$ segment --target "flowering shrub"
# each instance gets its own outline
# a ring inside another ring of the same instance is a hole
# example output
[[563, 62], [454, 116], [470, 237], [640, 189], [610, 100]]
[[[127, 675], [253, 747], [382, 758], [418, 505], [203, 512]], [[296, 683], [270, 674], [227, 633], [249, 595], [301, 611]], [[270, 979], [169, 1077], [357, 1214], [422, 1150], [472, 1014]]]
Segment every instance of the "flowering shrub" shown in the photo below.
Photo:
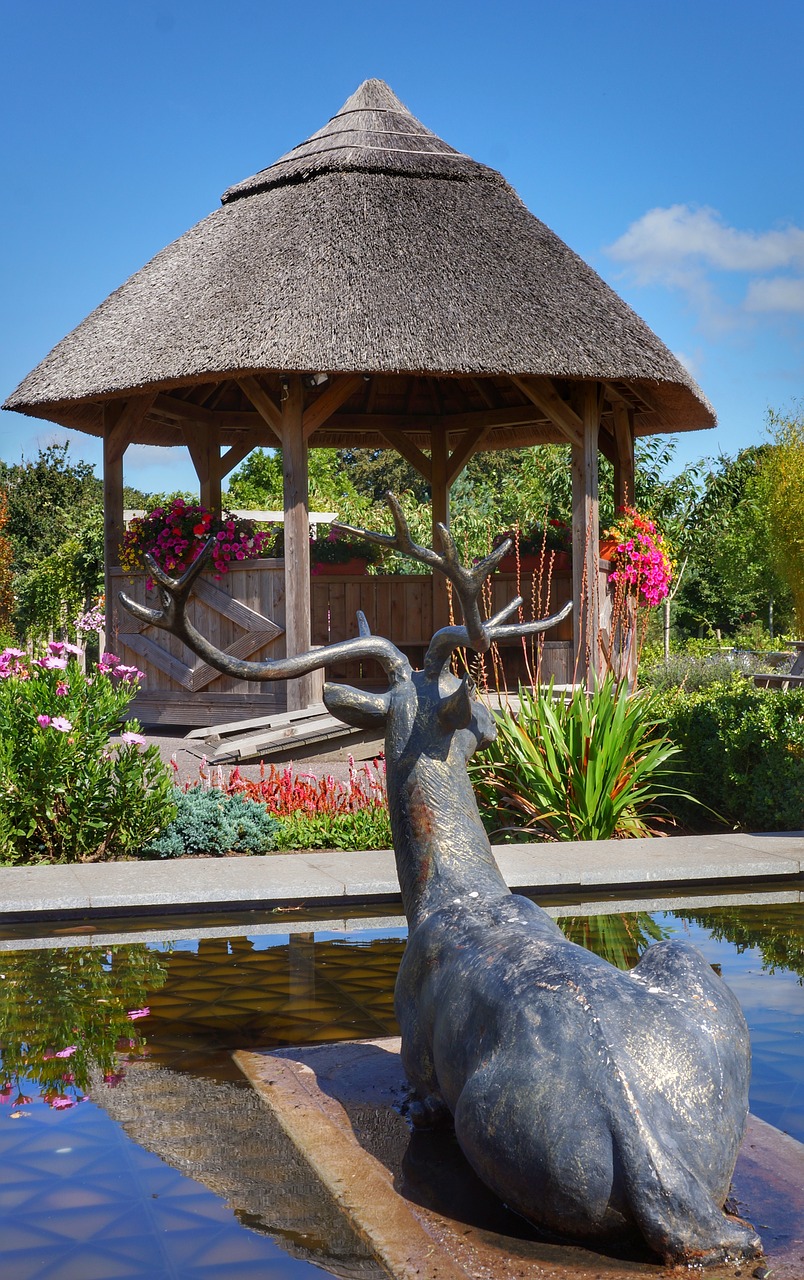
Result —
[[[228, 512], [217, 518], [202, 506], [188, 504], [178, 496], [168, 509], [159, 506], [145, 516], [132, 519], [119, 550], [121, 567], [130, 573], [145, 568], [145, 554], [149, 553], [165, 572], [182, 571], [200, 555], [210, 538], [215, 538], [211, 559], [218, 578], [227, 572], [229, 561], [249, 559], [267, 554], [266, 547], [272, 536], [269, 532], [256, 532], [252, 521], [238, 520]], [[149, 590], [154, 584], [149, 577], [147, 584]]]
[[654, 523], [634, 508], [626, 506], [619, 508], [616, 524], [606, 533], [606, 539], [616, 543], [613, 555], [615, 566], [609, 576], [612, 581], [634, 590], [639, 604], [649, 607], [657, 606], [668, 595], [672, 574], [672, 562], [670, 548]]
[[91, 861], [133, 853], [172, 818], [171, 780], [155, 746], [148, 747], [137, 723], [131, 720], [116, 744], [109, 740], [120, 731], [124, 714], [139, 685], [141, 673], [107, 652], [89, 675], [85, 675], [78, 660], [81, 651], [74, 645], [51, 641], [44, 656], [32, 657], [13, 647], [0, 653], [0, 861], [6, 864]]

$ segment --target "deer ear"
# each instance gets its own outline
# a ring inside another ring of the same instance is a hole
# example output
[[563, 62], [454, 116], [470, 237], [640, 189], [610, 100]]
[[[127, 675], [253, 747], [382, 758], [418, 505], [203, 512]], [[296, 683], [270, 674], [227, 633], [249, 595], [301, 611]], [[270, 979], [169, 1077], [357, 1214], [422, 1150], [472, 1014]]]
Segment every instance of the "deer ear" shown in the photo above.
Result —
[[438, 721], [444, 731], [455, 731], [466, 728], [471, 722], [473, 711], [473, 698], [474, 682], [465, 675], [454, 691], [440, 702], [438, 709]]
[[325, 683], [322, 700], [332, 715], [353, 727], [369, 729], [385, 727], [390, 704], [390, 693], [377, 694], [341, 685]]

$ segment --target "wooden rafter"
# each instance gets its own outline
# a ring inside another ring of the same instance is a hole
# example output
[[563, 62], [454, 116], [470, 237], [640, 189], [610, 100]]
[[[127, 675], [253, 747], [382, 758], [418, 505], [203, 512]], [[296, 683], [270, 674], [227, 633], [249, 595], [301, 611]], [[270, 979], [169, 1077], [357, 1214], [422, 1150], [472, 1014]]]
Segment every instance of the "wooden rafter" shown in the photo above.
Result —
[[160, 393], [155, 397], [153, 408], [159, 415], [172, 421], [196, 423], [227, 430], [246, 428], [254, 422], [255, 415], [251, 412], [227, 411], [217, 411], [171, 395]]
[[579, 447], [583, 441], [583, 421], [570, 405], [563, 400], [550, 379], [535, 379], [512, 376], [511, 380], [527, 399], [545, 414], [552, 423], [566, 438], [574, 446]]
[[[649, 412], [657, 418], [662, 425], [671, 431], [672, 428], [653, 394], [640, 383], [629, 383], [630, 388]], [[605, 393], [613, 406], [618, 402], [624, 404], [627, 408], [631, 407], [625, 398], [613, 384], [606, 382], [604, 386]]]
[[122, 458], [128, 445], [152, 407], [157, 396], [153, 393], [129, 398], [124, 401], [111, 401], [104, 410], [104, 451], [107, 462], [117, 462]]
[[282, 415], [279, 407], [257, 377], [245, 375], [237, 379], [238, 384], [254, 407], [259, 415], [272, 431], [278, 443], [282, 444]]

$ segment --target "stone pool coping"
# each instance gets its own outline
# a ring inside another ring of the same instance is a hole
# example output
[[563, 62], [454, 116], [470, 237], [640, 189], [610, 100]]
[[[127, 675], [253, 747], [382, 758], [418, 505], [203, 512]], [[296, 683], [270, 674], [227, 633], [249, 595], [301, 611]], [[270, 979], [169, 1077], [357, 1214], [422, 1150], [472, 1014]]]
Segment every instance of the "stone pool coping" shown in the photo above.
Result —
[[[399, 887], [392, 852], [324, 852], [247, 857], [0, 868], [0, 923], [69, 917], [80, 918], [243, 909], [310, 908], [399, 901]], [[494, 853], [511, 889], [563, 895], [665, 887], [786, 881], [792, 889], [804, 886], [804, 832], [735, 834], [531, 845], [495, 846]]]

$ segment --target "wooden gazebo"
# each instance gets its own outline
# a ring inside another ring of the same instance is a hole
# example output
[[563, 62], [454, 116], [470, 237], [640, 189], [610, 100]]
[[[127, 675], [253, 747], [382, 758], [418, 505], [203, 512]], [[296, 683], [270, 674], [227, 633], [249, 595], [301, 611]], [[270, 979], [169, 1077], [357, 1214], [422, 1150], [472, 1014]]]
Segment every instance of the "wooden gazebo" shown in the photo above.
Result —
[[[434, 520], [449, 521], [449, 488], [474, 452], [559, 442], [571, 444], [573, 487], [573, 593], [580, 603], [583, 583], [598, 582], [598, 450], [614, 461], [618, 498], [632, 493], [634, 436], [713, 427], [714, 412], [685, 370], [638, 316], [579, 258], [528, 210], [500, 174], [449, 147], [414, 118], [382, 81], [368, 80], [326, 126], [275, 163], [224, 192], [222, 206], [166, 248], [111, 295], [30, 373], [3, 407], [103, 437], [107, 575], [113, 572], [122, 531], [122, 466], [131, 442], [188, 448], [199, 478], [201, 501], [219, 508], [222, 478], [256, 446], [281, 447], [284, 466], [285, 546], [285, 638], [288, 654], [308, 648], [311, 642], [307, 480], [309, 447], [393, 447], [426, 476], [432, 487]], [[599, 666], [597, 593], [587, 590], [575, 619], [574, 649], [592, 669]], [[304, 707], [313, 695], [310, 676], [287, 688], [288, 707]]]

